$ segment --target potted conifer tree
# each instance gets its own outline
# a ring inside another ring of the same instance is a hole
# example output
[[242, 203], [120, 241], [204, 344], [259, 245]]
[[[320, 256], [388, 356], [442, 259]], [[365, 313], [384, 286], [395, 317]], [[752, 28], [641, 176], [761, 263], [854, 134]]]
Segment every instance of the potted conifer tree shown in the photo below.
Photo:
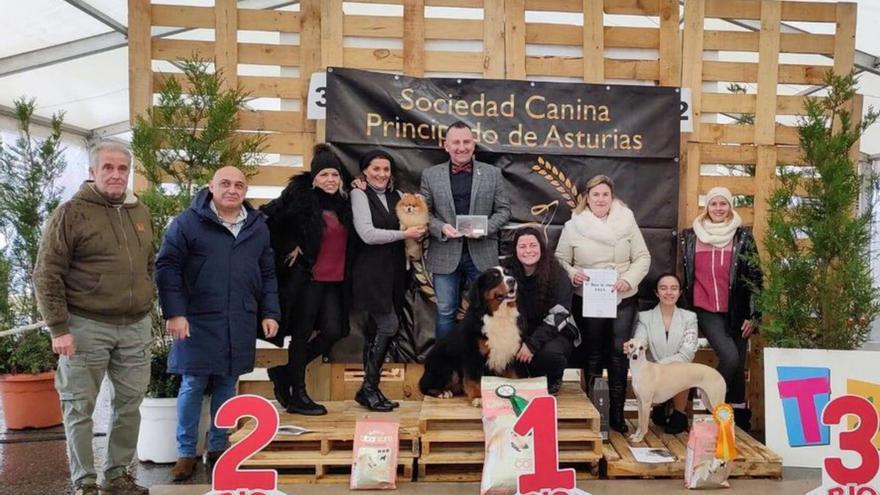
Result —
[[848, 350], [857, 349], [869, 338], [872, 323], [880, 312], [880, 290], [873, 285], [870, 262], [870, 248], [872, 209], [870, 205], [858, 212], [860, 196], [866, 183], [875, 181], [874, 177], [860, 174], [849, 153], [866, 129], [877, 120], [878, 114], [870, 109], [858, 124], [849, 109], [856, 92], [856, 80], [853, 75], [839, 76], [829, 72], [825, 80], [830, 92], [826, 98], [807, 98], [804, 115], [798, 127], [804, 167], [784, 168], [779, 177], [780, 186], [771, 194], [768, 207], [768, 225], [765, 238], [766, 257], [761, 264], [767, 281], [759, 297], [759, 304], [765, 319], [762, 332], [771, 347]]
[[[829, 73], [825, 80], [829, 93], [825, 98], [809, 98], [805, 105], [805, 114], [798, 126], [804, 167], [786, 167], [779, 177], [779, 185], [771, 195], [762, 266], [766, 283], [758, 298], [764, 318], [761, 330], [768, 344], [763, 353], [767, 445], [781, 454], [786, 465], [820, 468], [830, 444], [830, 429], [820, 420], [823, 407], [832, 397], [852, 393], [854, 381], [870, 388], [877, 374], [851, 363], [870, 361], [859, 349], [869, 337], [873, 321], [880, 315], [880, 293], [872, 281], [870, 251], [872, 209], [870, 204], [859, 210], [860, 197], [867, 185], [875, 185], [876, 177], [860, 173], [850, 152], [866, 129], [877, 120], [878, 115], [870, 108], [858, 123], [851, 110], [857, 82], [853, 75], [839, 76]], [[814, 388], [805, 393], [804, 383], [814, 383]], [[811, 394], [808, 402], [804, 397], [792, 398], [799, 393]]]
[[0, 142], [0, 227], [7, 244], [0, 253], [0, 330], [16, 327], [31, 327], [35, 329], [0, 337], [0, 381], [6, 425], [11, 429], [54, 426], [61, 423], [60, 399], [54, 387], [54, 377], [57, 359], [52, 350], [50, 337], [42, 328], [34, 291], [33, 276], [43, 225], [60, 201], [61, 188], [56, 184], [66, 166], [63, 156], [64, 148], [61, 143], [63, 114], [53, 114], [47, 137], [41, 138], [32, 133], [31, 120], [37, 104], [33, 99], [19, 98], [14, 104], [19, 129], [17, 138], [11, 143]]

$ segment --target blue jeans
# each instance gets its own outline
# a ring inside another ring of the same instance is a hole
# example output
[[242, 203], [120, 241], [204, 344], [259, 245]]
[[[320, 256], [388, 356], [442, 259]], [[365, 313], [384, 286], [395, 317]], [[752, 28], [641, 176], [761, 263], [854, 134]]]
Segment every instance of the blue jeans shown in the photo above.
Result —
[[451, 274], [433, 274], [433, 284], [437, 299], [438, 315], [435, 333], [437, 341], [444, 338], [453, 330], [455, 323], [455, 316], [460, 304], [460, 286], [462, 274], [465, 278], [466, 286], [470, 286], [478, 277], [480, 273], [473, 263], [465, 246], [458, 266]]
[[208, 375], [182, 375], [181, 387], [177, 400], [177, 411], [178, 421], [176, 433], [179, 457], [196, 457], [200, 416], [205, 390], [211, 378], [213, 382], [210, 410], [211, 416], [211, 425], [208, 436], [208, 451], [222, 451], [227, 447], [227, 429], [216, 428], [213, 421], [220, 406], [235, 395], [235, 388], [238, 376]]

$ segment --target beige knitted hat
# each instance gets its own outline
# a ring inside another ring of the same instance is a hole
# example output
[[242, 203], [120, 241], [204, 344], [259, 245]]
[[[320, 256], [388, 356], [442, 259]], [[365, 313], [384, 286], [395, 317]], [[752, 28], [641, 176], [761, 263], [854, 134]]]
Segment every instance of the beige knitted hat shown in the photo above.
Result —
[[718, 186], [713, 188], [707, 193], [706, 198], [706, 209], [710, 201], [714, 198], [719, 196], [725, 199], [732, 208], [734, 205], [733, 196], [727, 187]]

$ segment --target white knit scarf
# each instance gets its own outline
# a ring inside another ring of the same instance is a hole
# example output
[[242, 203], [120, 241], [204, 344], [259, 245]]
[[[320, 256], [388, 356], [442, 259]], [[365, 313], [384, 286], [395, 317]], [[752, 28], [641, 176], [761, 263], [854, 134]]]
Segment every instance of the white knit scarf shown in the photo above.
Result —
[[573, 217], [575, 227], [581, 235], [604, 245], [613, 246], [631, 231], [631, 227], [635, 222], [634, 216], [631, 210], [618, 200], [614, 200], [605, 221], [597, 217], [587, 208]]
[[727, 222], [723, 223], [713, 223], [705, 212], [697, 216], [693, 223], [693, 229], [698, 239], [703, 243], [712, 245], [719, 248], [726, 246], [732, 240], [737, 228], [741, 226], [742, 222], [741, 218], [735, 210], [732, 210], [733, 218]]

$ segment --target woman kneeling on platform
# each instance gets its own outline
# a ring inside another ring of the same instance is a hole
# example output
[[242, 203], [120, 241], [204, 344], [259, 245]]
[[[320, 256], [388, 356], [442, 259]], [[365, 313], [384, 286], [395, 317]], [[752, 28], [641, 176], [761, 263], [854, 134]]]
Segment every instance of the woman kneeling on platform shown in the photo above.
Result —
[[525, 227], [517, 230], [514, 237], [515, 255], [508, 259], [507, 263], [518, 283], [517, 298], [523, 342], [517, 357], [525, 376], [546, 376], [548, 381], [548, 391], [555, 396], [560, 389], [564, 371], [573, 348], [580, 344], [580, 334], [570, 312], [573, 288], [568, 275], [551, 252], [547, 250], [542, 233], [533, 227]]
[[[635, 337], [646, 342], [648, 346], [648, 360], [659, 363], [682, 362], [692, 362], [698, 347], [698, 331], [696, 313], [676, 307], [681, 293], [681, 282], [677, 275], [670, 273], [664, 273], [657, 280], [655, 292], [660, 302], [653, 309], [640, 312]], [[688, 426], [687, 416], [685, 412], [689, 395], [689, 389], [678, 394], [671, 400], [673, 408], [669, 414], [669, 402], [657, 405], [652, 409], [651, 418], [657, 426], [665, 426], [665, 434], [677, 434], [686, 431]]]
[[365, 189], [353, 188], [351, 197], [354, 225], [362, 244], [357, 251], [352, 270], [353, 298], [353, 308], [366, 311], [376, 325], [376, 335], [372, 338], [364, 332], [364, 382], [354, 398], [358, 404], [374, 411], [390, 411], [400, 403], [386, 399], [379, 388], [381, 370], [390, 344], [398, 331], [399, 323], [398, 315], [402, 313], [406, 283], [404, 239], [420, 239], [427, 230], [422, 227], [411, 227], [401, 232], [395, 208], [402, 195], [394, 186], [395, 165], [390, 153], [381, 149], [375, 149], [367, 153], [360, 161], [360, 166], [366, 185]]

